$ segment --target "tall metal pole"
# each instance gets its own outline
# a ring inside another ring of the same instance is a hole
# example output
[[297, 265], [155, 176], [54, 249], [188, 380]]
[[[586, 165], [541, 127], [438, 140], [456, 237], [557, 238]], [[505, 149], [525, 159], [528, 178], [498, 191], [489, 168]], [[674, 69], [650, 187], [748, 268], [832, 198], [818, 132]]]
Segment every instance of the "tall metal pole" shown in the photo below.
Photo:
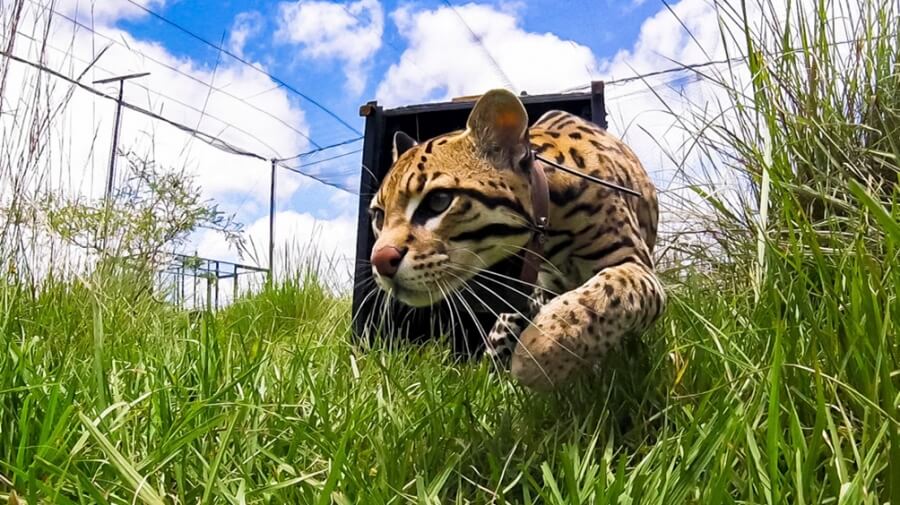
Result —
[[113, 82], [117, 82], [119, 86], [116, 104], [116, 109], [110, 155], [105, 194], [105, 198], [109, 200], [111, 196], [115, 178], [116, 154], [120, 130], [121, 116], [123, 104], [124, 82], [127, 80], [146, 76], [151, 74], [145, 73], [132, 74], [120, 76], [94, 81], [95, 85]]
[[220, 263], [217, 259], [215, 262], [215, 309], [218, 310], [219, 308], [219, 292], [220, 270]]
[[235, 263], [233, 266], [233, 277], [234, 281], [233, 288], [233, 296], [232, 303], [236, 303], [239, 295], [239, 288], [238, 281], [239, 283], [238, 271], [238, 267]]
[[270, 190], [269, 221], [269, 263], [268, 282], [272, 286], [274, 278], [274, 256], [275, 252], [274, 235], [276, 204], [275, 196], [276, 186], [276, 179], [277, 161], [273, 159], [271, 163]]
[[118, 94], [111, 146], [109, 161], [109, 167], [107, 175], [105, 196], [107, 200], [111, 197], [113, 187], [117, 157], [117, 146], [119, 137], [124, 85], [124, 80], [120, 80], [119, 85]]

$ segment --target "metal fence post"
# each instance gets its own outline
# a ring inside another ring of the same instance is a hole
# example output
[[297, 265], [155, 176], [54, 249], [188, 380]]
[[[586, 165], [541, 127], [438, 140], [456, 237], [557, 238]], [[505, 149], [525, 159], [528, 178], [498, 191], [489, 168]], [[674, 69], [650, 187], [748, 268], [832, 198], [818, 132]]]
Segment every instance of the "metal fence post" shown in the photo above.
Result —
[[275, 248], [274, 241], [275, 216], [276, 206], [275, 194], [276, 188], [277, 161], [272, 158], [271, 163], [270, 190], [269, 221], [269, 249], [268, 253], [269, 263], [268, 267], [269, 269], [267, 280], [270, 286], [273, 285], [274, 277], [274, 252]]

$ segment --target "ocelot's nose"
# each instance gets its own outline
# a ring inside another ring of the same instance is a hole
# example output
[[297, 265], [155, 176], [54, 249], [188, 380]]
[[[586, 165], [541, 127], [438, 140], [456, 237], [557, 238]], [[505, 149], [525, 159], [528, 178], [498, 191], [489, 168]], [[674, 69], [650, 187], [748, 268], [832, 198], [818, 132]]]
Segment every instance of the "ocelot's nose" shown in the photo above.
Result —
[[378, 274], [384, 277], [391, 278], [396, 274], [403, 259], [407, 251], [407, 248], [399, 249], [392, 246], [384, 246], [373, 251], [371, 257], [371, 262]]

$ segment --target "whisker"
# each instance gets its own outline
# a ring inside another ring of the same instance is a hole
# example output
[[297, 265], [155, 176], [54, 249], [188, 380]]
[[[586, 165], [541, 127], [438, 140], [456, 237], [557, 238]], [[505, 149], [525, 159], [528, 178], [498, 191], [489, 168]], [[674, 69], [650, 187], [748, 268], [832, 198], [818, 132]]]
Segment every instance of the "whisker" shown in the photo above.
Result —
[[514, 246], [504, 245], [502, 249], [506, 252], [510, 252], [529, 251], [537, 257], [542, 263], [542, 265], [546, 264], [553, 268], [553, 273], [560, 275], [564, 275], [562, 271], [553, 263], [551, 259], [546, 257], [541, 254], [536, 254], [535, 251], [529, 249], [525, 246]]
[[[495, 292], [483, 284], [473, 279], [473, 281], [486, 289], [488, 293], [493, 295], [526, 321], [530, 325], [535, 326], [534, 321], [519, 310], [499, 294]], [[580, 361], [584, 361], [584, 359], [572, 350], [558, 341], [554, 339], [554, 343], [560, 346], [561, 348]], [[569, 323], [563, 321], [564, 325]]]
[[[473, 321], [474, 321], [478, 330], [479, 336], [487, 349], [489, 336], [481, 325], [481, 321], [477, 317], [468, 302], [464, 299], [460, 293], [453, 293], [454, 300], [464, 305]], [[502, 363], [495, 356], [488, 354], [491, 359], [491, 363], [495, 372], [502, 373], [503, 371]], [[468, 350], [468, 339], [466, 339], [467, 352]]]
[[[457, 341], [456, 332], [456, 321], [454, 317], [454, 310], [456, 307], [456, 300], [452, 291], [448, 290], [446, 293], [445, 298], [448, 302], [448, 308], [450, 313], [451, 323], [451, 337], [455, 343]], [[468, 338], [464, 335], [462, 336], [467, 356], [473, 356], [469, 345]], [[438, 287], [442, 284], [438, 281]], [[443, 293], [445, 291], [441, 288]]]
[[[497, 320], [501, 316], [489, 306], [474, 293], [467, 285], [463, 284], [464, 288], [478, 300]], [[529, 356], [533, 360], [547, 380], [552, 384], [552, 380], [547, 373], [527, 347], [521, 346]], [[482, 330], [482, 337], [486, 344], [488, 344], [487, 337]], [[517, 335], [516, 337], [517, 343], [521, 343]], [[468, 305], [461, 296], [461, 300]]]
[[[433, 311], [429, 320], [429, 334], [433, 337], [435, 333], [440, 334], [443, 338], [444, 334], [444, 322], [439, 312]], [[441, 296], [439, 300], [435, 300], [433, 291], [430, 286], [426, 286], [426, 291], [429, 301], [428, 307], [435, 307], [435, 303], [444, 297], [444, 293], [440, 286], [436, 286]], [[437, 329], [435, 328], [435, 324], [437, 324]]]
[[[533, 296], [515, 288], [507, 285], [489, 277], [483, 277], [483, 280], [494, 282], [514, 291], [532, 300]], [[599, 316], [603, 315], [598, 311], [590, 307], [584, 305], [580, 305], [587, 311], [594, 316]], [[562, 295], [536, 285], [534, 286], [550, 294], [554, 297], [560, 296]], [[455, 268], [459, 269], [462, 267], [467, 267], [464, 265], [451, 263]], [[499, 298], [500, 294], [492, 293]], [[471, 281], [478, 282], [474, 277]], [[504, 299], [503, 299], [504, 303], [508, 302]], [[480, 284], [487, 289], [483, 284], [479, 283]]]
[[354, 289], [361, 289], [365, 288], [369, 284], [373, 285], [377, 285], [373, 276], [369, 276], [358, 281], [354, 282]]
[[[501, 250], [507, 253], [516, 253], [525, 251], [529, 251], [537, 257], [541, 261], [542, 265], [547, 265], [553, 268], [551, 272], [559, 275], [563, 275], [563, 272], [553, 263], [551, 259], [541, 254], [537, 254], [526, 246], [519, 246], [503, 245]], [[476, 253], [465, 247], [457, 247], [449, 250], [448, 253], [450, 252], [463, 251], [471, 254], [487, 268], [488, 266], [487, 262], [482, 258], [480, 254]]]
[[[389, 340], [391, 335], [395, 332], [393, 326], [393, 318], [387, 317], [390, 311], [391, 306], [393, 302], [393, 296], [391, 292], [382, 290], [383, 296], [381, 306], [381, 313], [379, 323], [379, 332], [386, 328]], [[382, 335], [384, 337], [383, 332]]]
[[[507, 300], [503, 296], [484, 284], [473, 278], [469, 280], [475, 282], [487, 291], [487, 293], [492, 295], [506, 305], [513, 311], [531, 325], [534, 325], [533, 320], [524, 314]], [[554, 343], [571, 355], [580, 361], [584, 361], [584, 359], [568, 347], [554, 338]], [[468, 286], [466, 286], [470, 293], [484, 305], [493, 313], [499, 318], [499, 315], [492, 309]], [[563, 323], [571, 327], [568, 322], [564, 321]], [[517, 342], [520, 342], [517, 336]]]
[[[512, 304], [501, 295], [491, 288], [478, 280], [473, 278], [469, 281], [475, 283], [484, 288], [487, 293], [492, 295], [502, 302], [518, 315], [526, 319], [529, 324], [534, 324], [528, 317]], [[524, 295], [526, 296], [530, 298], [530, 295]], [[474, 290], [472, 293], [474, 297]]]
[[[462, 316], [460, 312], [454, 292], [448, 287], [447, 291], [448, 299], [448, 306], [451, 313], [451, 336], [456, 342], [458, 331], [463, 333], [462, 338], [466, 339], [466, 344], [468, 347], [468, 339], [462, 329]], [[469, 350], [467, 346], [467, 353]], [[455, 320], [454, 317], [454, 311], [455, 313]]]
[[[377, 291], [373, 290], [366, 294], [363, 298], [360, 303], [360, 308], [364, 307], [368, 300], [374, 296], [377, 296]], [[361, 312], [357, 312], [351, 320], [351, 323], [355, 323]]]
[[[447, 301], [447, 294], [438, 281], [435, 284], [442, 297], [443, 300]], [[453, 317], [452, 308], [450, 308], [450, 326], [451, 324], [450, 337], [452, 341], [455, 338], [453, 332]], [[438, 315], [439, 330], [443, 336], [445, 334], [444, 323], [443, 319]]]
[[538, 284], [521, 280], [503, 273], [494, 271], [454, 262], [449, 262], [458, 267], [462, 267], [476, 269], [466, 273], [472, 273], [483, 274], [487, 276], [492, 276], [522, 285], [528, 288], [535, 288], [549, 293], [558, 296], [560, 295]]
[[[495, 272], [482, 270], [475, 267], [471, 267], [467, 265], [452, 262], [449, 264], [459, 272], [473, 275], [484, 274], [495, 274], [502, 279], [516, 280], [508, 276]], [[488, 276], [484, 276], [483, 279], [507, 288], [529, 299], [533, 299], [533, 294], [509, 285], [501, 280]], [[537, 284], [522, 282], [528, 287], [546, 292], [556, 297], [558, 294]], [[467, 268], [470, 270], [462, 270]]]
[[[373, 290], [364, 298], [360, 306], [364, 307], [366, 302], [371, 299], [373, 303], [372, 309], [368, 313], [364, 326], [366, 333], [373, 331], [372, 327], [373, 319], [378, 310], [379, 299], [384, 293], [380, 290]], [[375, 335], [367, 335], [373, 339], [377, 337], [377, 330]]]
[[361, 163], [360, 165], [362, 169], [366, 171], [372, 178], [377, 180], [378, 178], [373, 170], [364, 163]]
[[475, 312], [467, 301], [458, 294], [460, 293], [455, 293], [459, 301], [463, 306], [466, 310], [475, 326], [476, 327], [483, 342], [487, 345], [487, 335], [478, 318], [475, 314]]

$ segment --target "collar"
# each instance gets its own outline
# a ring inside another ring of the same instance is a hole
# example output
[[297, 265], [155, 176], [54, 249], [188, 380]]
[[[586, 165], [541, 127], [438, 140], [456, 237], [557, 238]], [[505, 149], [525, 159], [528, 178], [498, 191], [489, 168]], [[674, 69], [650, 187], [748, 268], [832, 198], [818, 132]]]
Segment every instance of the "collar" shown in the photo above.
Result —
[[543, 258], [543, 247], [546, 229], [549, 225], [549, 185], [542, 164], [536, 162], [531, 151], [530, 175], [531, 197], [535, 232], [526, 247], [520, 277], [521, 281], [532, 286], [536, 284], [541, 262]]

